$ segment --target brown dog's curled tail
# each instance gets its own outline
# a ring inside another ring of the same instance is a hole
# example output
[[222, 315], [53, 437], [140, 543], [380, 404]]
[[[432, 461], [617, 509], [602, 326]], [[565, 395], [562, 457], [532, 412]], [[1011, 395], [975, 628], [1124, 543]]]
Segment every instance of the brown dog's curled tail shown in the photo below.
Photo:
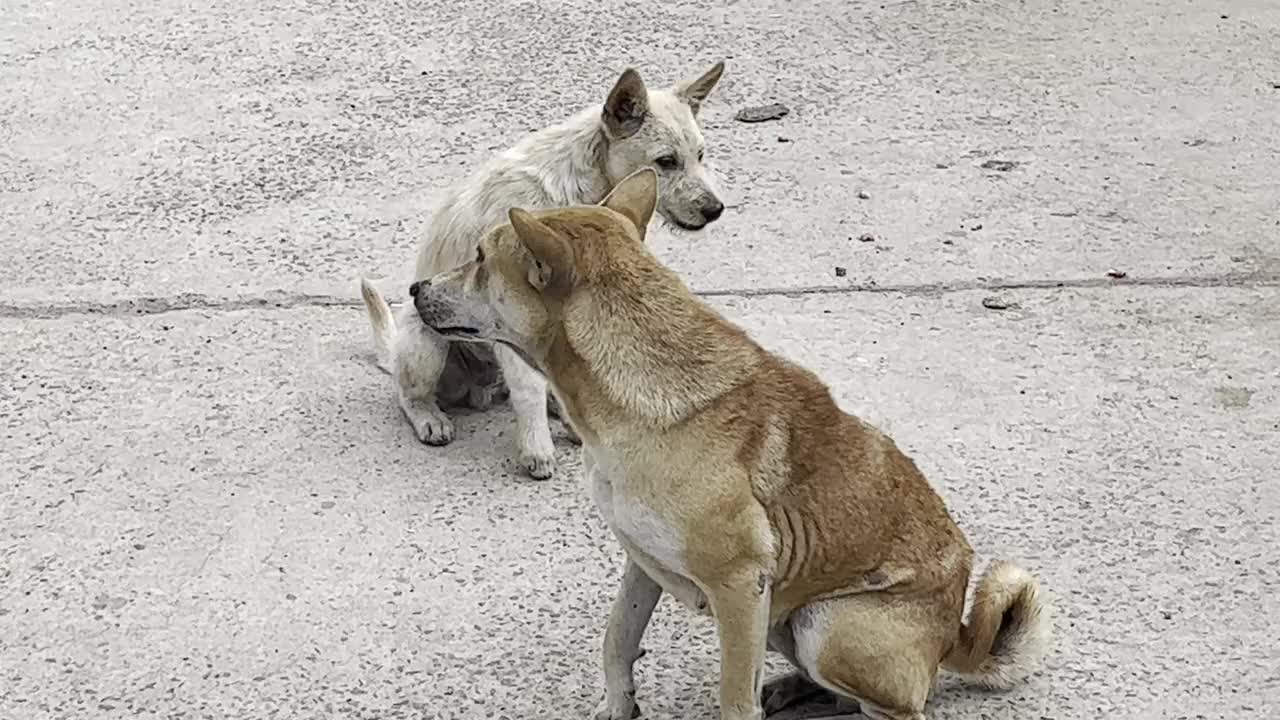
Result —
[[1049, 647], [1051, 635], [1051, 622], [1047, 605], [1041, 600], [1038, 582], [1024, 569], [1010, 562], [996, 562], [988, 569], [978, 584], [968, 622], [961, 626], [956, 644], [943, 660], [942, 668], [958, 673], [984, 686], [1002, 689], [1012, 686], [1032, 673], [1039, 665]]

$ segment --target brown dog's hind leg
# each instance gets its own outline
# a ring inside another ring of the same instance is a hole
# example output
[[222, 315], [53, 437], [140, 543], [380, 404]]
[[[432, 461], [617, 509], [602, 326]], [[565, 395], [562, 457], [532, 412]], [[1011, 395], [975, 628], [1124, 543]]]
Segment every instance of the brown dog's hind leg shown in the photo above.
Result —
[[788, 621], [780, 624], [770, 631], [768, 638], [768, 645], [770, 649], [783, 655], [796, 669], [792, 672], [771, 679], [764, 684], [761, 695], [761, 703], [766, 717], [800, 705], [819, 701], [825, 704], [834, 703], [836, 696], [829, 690], [815, 683], [798, 665], [795, 653], [795, 640]]
[[948, 606], [947, 598], [936, 596], [914, 599], [875, 592], [818, 602], [794, 613], [791, 623], [795, 634], [797, 661], [814, 681], [843, 697], [858, 701], [864, 714], [873, 720], [924, 720], [924, 708], [942, 656], [953, 640], [959, 620], [958, 612]]

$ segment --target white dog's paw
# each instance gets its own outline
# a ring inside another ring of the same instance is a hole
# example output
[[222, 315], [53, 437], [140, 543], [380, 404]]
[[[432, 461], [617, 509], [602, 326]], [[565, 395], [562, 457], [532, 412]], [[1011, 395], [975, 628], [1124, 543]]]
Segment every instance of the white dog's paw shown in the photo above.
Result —
[[536, 480], [548, 480], [556, 473], [556, 463], [554, 454], [522, 452], [520, 456], [520, 466], [529, 477]]
[[452, 420], [433, 402], [414, 402], [404, 409], [420, 441], [428, 445], [441, 446], [452, 442], [455, 436], [455, 430]]
[[540, 425], [535, 425], [521, 429], [517, 446], [519, 450], [519, 463], [522, 470], [531, 478], [537, 480], [545, 480], [550, 478], [556, 473], [555, 447], [549, 429], [544, 422]]
[[423, 443], [435, 446], [442, 446], [451, 443], [455, 437], [455, 429], [451, 420], [442, 413], [425, 419], [417, 429], [417, 435]]
[[641, 710], [634, 698], [634, 693], [629, 693], [613, 700], [606, 698], [597, 708], [593, 716], [594, 720], [632, 720], [641, 716]]

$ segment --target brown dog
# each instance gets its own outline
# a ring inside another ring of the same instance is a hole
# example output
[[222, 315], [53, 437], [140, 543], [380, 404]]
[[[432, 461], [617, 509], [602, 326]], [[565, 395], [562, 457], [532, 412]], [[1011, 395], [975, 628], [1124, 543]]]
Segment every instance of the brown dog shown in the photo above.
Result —
[[[721, 647], [720, 707], [724, 720], [755, 720], [823, 689], [857, 701], [869, 718], [920, 719], [939, 666], [992, 686], [1007, 686], [1033, 671], [1049, 643], [1049, 619], [1035, 580], [1015, 564], [996, 563], [978, 584], [968, 624], [962, 619], [974, 552], [914, 463], [883, 433], [838, 409], [826, 386], [813, 374], [768, 352], [694, 296], [642, 243], [656, 203], [654, 173], [644, 169], [623, 180], [599, 206], [509, 212], [510, 222], [488, 233], [471, 263], [413, 285], [414, 304], [425, 323], [450, 339], [495, 342], [512, 349], [543, 373], [584, 445], [584, 466], [597, 504], [630, 558], [606, 633], [604, 661], [607, 695], [597, 719], [627, 720], [637, 713], [632, 668], [645, 627], [662, 591], [715, 616]], [[761, 688], [765, 645], [788, 656], [797, 672]]]

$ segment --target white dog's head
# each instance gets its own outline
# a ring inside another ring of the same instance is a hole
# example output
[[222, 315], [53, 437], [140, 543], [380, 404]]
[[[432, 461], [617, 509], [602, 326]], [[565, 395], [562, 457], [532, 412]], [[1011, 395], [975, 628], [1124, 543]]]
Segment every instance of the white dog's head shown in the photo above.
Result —
[[[507, 223], [494, 227], [482, 238], [470, 263], [414, 283], [409, 289], [421, 321], [452, 342], [498, 343], [519, 353], [533, 368], [542, 368], [540, 360], [566, 329], [566, 314], [571, 295], [579, 305], [597, 303], [595, 288], [626, 282], [654, 283], [653, 258], [642, 245], [657, 202], [657, 179], [653, 170], [643, 169], [620, 181], [599, 205], [548, 208], [532, 211], [510, 209]], [[629, 339], [624, 336], [613, 341], [624, 345]]]
[[697, 117], [701, 106], [719, 80], [724, 70], [724, 62], [718, 62], [699, 77], [660, 90], [648, 90], [636, 69], [625, 70], [608, 95], [601, 118], [607, 143], [605, 154], [605, 170], [612, 185], [644, 167], [652, 167], [658, 175], [658, 211], [666, 220], [683, 229], [696, 230], [719, 218], [724, 209], [704, 165], [704, 144]]

